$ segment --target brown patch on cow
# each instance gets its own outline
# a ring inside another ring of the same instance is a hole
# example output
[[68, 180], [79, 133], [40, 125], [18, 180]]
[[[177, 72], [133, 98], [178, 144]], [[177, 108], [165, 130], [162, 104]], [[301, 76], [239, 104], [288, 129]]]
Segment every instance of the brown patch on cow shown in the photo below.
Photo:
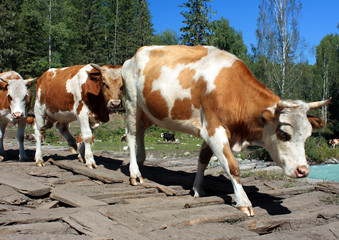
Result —
[[42, 105], [45, 104], [49, 112], [68, 111], [72, 111], [74, 106], [74, 98], [72, 93], [67, 92], [66, 85], [67, 80], [72, 79], [79, 71], [83, 66], [78, 65], [76, 66], [69, 67], [65, 69], [57, 69], [53, 71], [50, 70], [45, 72], [39, 79], [38, 78], [36, 91], [38, 94], [38, 90], [41, 89], [41, 95], [40, 102]]
[[241, 185], [239, 177], [240, 171], [239, 165], [232, 152], [228, 143], [225, 144], [224, 145], [223, 152], [225, 157], [226, 157], [229, 169], [229, 170], [231, 174], [236, 180]]
[[[204, 98], [205, 105], [203, 109], [205, 113], [207, 122], [219, 121], [224, 128], [229, 130], [231, 137], [230, 142], [231, 146], [237, 142], [241, 142], [244, 140], [250, 141], [261, 138], [264, 123], [262, 119], [262, 113], [265, 109], [274, 105], [280, 98], [272, 93], [271, 91], [254, 78], [249, 69], [240, 60], [236, 60], [231, 67], [221, 69], [214, 82], [215, 88], [207, 95]], [[206, 114], [206, 111], [211, 112], [211, 114]], [[253, 101], [257, 99], [260, 101]]]
[[9, 109], [10, 106], [9, 103], [7, 95], [8, 91], [6, 90], [1, 89], [0, 92], [0, 99], [3, 99], [0, 102], [0, 110]]
[[[143, 95], [145, 98], [148, 109], [153, 116], [161, 120], [168, 117], [169, 108], [166, 101], [162, 95], [160, 90], [152, 91], [153, 82], [159, 78], [161, 74], [161, 68], [165, 66], [173, 69], [179, 64], [184, 64], [184, 65], [198, 61], [203, 57], [207, 55], [208, 52], [206, 48], [202, 46], [193, 47], [183, 46], [166, 46], [166, 47], [154, 49], [150, 51], [149, 60], [143, 72], [145, 79], [143, 93]], [[178, 57], [178, 52], [180, 52], [180, 57]], [[181, 54], [184, 52], [186, 54]]]
[[193, 78], [196, 72], [197, 71], [189, 69], [185, 69], [181, 71], [178, 77], [179, 82], [183, 89], [187, 89], [192, 87], [193, 85], [194, 87], [195, 82]]
[[171, 116], [173, 120], [186, 120], [191, 118], [193, 112], [191, 102], [189, 98], [185, 98], [181, 100], [177, 98], [172, 109], [171, 110]]
[[318, 117], [310, 116], [308, 115], [307, 117], [309, 122], [311, 123], [313, 129], [320, 129], [324, 127], [325, 123], [323, 119]]
[[80, 101], [76, 110], [78, 115], [79, 115], [82, 109], [84, 104], [83, 105], [83, 101]]

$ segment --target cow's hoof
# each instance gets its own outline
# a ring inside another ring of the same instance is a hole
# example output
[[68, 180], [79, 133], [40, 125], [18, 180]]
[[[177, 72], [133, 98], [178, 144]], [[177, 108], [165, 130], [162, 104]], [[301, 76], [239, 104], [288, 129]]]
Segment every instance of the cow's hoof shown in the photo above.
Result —
[[79, 162], [84, 163], [84, 160], [83, 159], [79, 154], [78, 158]]
[[0, 162], [4, 160], [6, 158], [4, 156], [0, 156]]
[[45, 165], [46, 164], [42, 161], [38, 161], [37, 163], [36, 161], [36, 166], [40, 167], [44, 167]]
[[94, 163], [90, 164], [86, 164], [86, 167], [90, 169], [97, 168], [97, 165]]
[[134, 178], [130, 178], [130, 181], [131, 185], [135, 186], [138, 185], [137, 179], [138, 179], [140, 183], [143, 183], [144, 181], [142, 177], [140, 176], [141, 177]]
[[73, 154], [76, 154], [77, 152], [74, 147], [69, 147], [69, 151]]
[[248, 207], [236, 207], [243, 212], [248, 216], [254, 216], [254, 211], [252, 206]]

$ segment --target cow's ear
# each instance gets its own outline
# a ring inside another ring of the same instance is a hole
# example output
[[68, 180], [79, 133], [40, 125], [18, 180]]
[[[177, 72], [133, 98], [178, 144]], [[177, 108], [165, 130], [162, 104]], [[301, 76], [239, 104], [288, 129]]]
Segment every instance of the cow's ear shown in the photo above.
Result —
[[325, 123], [323, 119], [319, 117], [315, 117], [311, 116], [308, 115], [307, 117], [312, 126], [313, 129], [320, 129], [324, 127]]
[[273, 124], [275, 116], [273, 112], [271, 110], [267, 109], [263, 111], [261, 116], [264, 123], [266, 123]]
[[102, 84], [102, 79], [101, 72], [94, 69], [92, 71], [88, 72], [88, 78], [86, 82], [86, 84], [87, 92], [97, 96], [100, 92]]
[[4, 89], [5, 90], [8, 84], [8, 81], [4, 79], [0, 78], [0, 89]]

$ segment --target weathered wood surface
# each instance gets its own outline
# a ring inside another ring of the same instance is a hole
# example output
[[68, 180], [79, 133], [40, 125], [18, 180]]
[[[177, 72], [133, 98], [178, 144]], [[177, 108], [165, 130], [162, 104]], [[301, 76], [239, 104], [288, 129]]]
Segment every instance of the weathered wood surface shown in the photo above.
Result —
[[34, 162], [24, 163], [10, 161], [0, 163], [0, 239], [204, 239], [339, 239], [339, 226], [338, 183], [328, 182], [314, 185], [295, 180], [258, 180], [253, 177], [242, 179], [244, 188], [253, 204], [256, 217], [248, 217], [234, 207], [234, 197], [232, 185], [217, 169], [209, 169], [205, 181], [205, 189], [207, 196], [202, 198], [193, 198], [190, 192], [193, 183], [196, 167], [192, 165], [179, 165], [177, 159], [175, 166], [170, 166], [164, 161], [145, 161], [146, 166], [141, 168], [145, 181], [142, 185], [134, 186], [129, 185], [129, 175], [127, 161], [111, 157], [111, 153], [101, 153], [101, 156], [96, 158], [98, 169], [87, 169], [83, 163], [68, 158], [66, 151], [60, 158], [42, 168], [35, 167]]
[[27, 195], [35, 197], [43, 196], [49, 193], [51, 188], [44, 185], [30, 179], [25, 178], [25, 176], [21, 175], [17, 175], [10, 172], [5, 171], [2, 169], [0, 169], [0, 184], [3, 184], [12, 187], [18, 191]]

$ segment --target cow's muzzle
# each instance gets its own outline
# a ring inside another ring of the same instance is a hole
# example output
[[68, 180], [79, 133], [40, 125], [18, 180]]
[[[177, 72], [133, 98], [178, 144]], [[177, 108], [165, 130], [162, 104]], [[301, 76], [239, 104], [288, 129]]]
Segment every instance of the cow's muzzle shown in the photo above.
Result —
[[108, 108], [116, 108], [120, 107], [121, 103], [121, 100], [110, 100], [108, 103]]
[[298, 167], [297, 167], [295, 171], [295, 174], [297, 178], [300, 178], [307, 177], [309, 173], [309, 170], [307, 166], [303, 165]]
[[24, 115], [22, 112], [16, 112], [12, 114], [13, 118], [16, 119], [23, 119]]

